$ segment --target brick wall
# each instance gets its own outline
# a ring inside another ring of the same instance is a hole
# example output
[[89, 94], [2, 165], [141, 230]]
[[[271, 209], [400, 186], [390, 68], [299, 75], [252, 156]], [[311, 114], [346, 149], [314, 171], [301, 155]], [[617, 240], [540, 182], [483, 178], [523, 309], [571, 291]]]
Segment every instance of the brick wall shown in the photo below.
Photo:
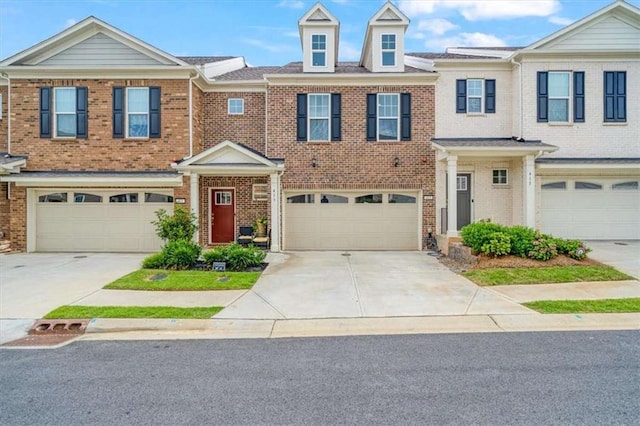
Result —
[[8, 123], [9, 119], [8, 112], [8, 104], [9, 100], [8, 95], [8, 86], [0, 86], [0, 93], [2, 100], [2, 102], [0, 106], [1, 110], [0, 129], [0, 152], [7, 152], [8, 140]]
[[11, 200], [10, 201], [10, 220], [11, 248], [15, 251], [26, 251], [26, 221], [27, 217], [26, 212], [26, 187], [17, 187], [14, 183], [10, 183]]
[[[265, 148], [265, 114], [264, 110], [265, 98], [265, 93], [243, 92], [206, 92], [204, 96], [204, 150], [226, 140], [243, 144], [264, 154]], [[228, 115], [227, 102], [229, 98], [244, 98], [244, 115]]]
[[194, 85], [192, 90], [193, 114], [193, 156], [203, 151], [204, 141], [204, 131], [205, 127], [204, 118], [204, 94], [201, 89]]
[[0, 182], [0, 230], [4, 235], [4, 237], [0, 237], [0, 239], [10, 239], [10, 202], [7, 198], [8, 183], [4, 182]]
[[269, 217], [269, 223], [271, 222], [270, 217], [270, 201], [253, 201], [252, 196], [252, 184], [269, 184], [269, 177], [226, 177], [202, 176], [200, 179], [200, 221], [199, 225], [200, 241], [202, 245], [209, 245], [210, 238], [209, 223], [210, 212], [209, 208], [210, 188], [235, 188], [236, 218], [236, 235], [238, 234], [240, 226], [251, 226], [257, 217], [265, 215]]
[[[282, 178], [283, 189], [410, 189], [423, 190], [425, 195], [435, 193], [435, 156], [430, 143], [435, 131], [434, 114], [434, 86], [394, 86], [376, 87], [326, 86], [314, 87], [270, 86], [268, 96], [268, 156], [285, 158], [286, 171]], [[342, 140], [338, 142], [314, 143], [296, 142], [296, 93], [342, 93]], [[366, 137], [366, 94], [379, 92], [412, 93], [412, 140], [403, 142], [367, 142]], [[435, 199], [423, 202], [423, 230], [435, 226]], [[393, 162], [396, 157], [400, 160], [398, 167], [394, 167]], [[317, 167], [310, 166], [314, 157], [317, 161]]]
[[[12, 79], [12, 154], [29, 154], [26, 170], [169, 170], [171, 162], [187, 155], [189, 150], [188, 103], [188, 82], [183, 80], [24, 80]], [[161, 86], [161, 137], [157, 139], [113, 139], [112, 134], [112, 86]], [[89, 135], [88, 139], [48, 139], [39, 137], [39, 89], [43, 86], [59, 87], [64, 86], [88, 86], [88, 125]]]

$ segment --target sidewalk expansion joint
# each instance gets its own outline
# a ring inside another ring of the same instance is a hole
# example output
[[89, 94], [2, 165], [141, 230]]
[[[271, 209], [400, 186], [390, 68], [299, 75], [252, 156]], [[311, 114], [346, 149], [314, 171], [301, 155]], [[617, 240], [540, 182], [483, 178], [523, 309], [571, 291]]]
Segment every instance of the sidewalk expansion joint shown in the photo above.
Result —
[[258, 297], [262, 300], [275, 311], [280, 315], [282, 316], [282, 319], [287, 319], [287, 316], [276, 307], [258, 293], [252, 289], [248, 291], [250, 291], [252, 292]]
[[359, 290], [357, 280], [353, 271], [349, 256], [346, 257], [346, 258], [349, 271], [355, 291], [356, 295], [356, 299], [358, 306], [360, 317], [365, 317], [364, 310], [361, 303], [361, 299]]
[[478, 294], [480, 290], [480, 287], [478, 287], [475, 291], [464, 312], [464, 315], [468, 315], [468, 313], [473, 302]]
[[491, 320], [501, 331], [505, 332], [508, 330], [506, 330], [499, 325], [493, 316], [491, 314], [487, 316], [491, 319]]

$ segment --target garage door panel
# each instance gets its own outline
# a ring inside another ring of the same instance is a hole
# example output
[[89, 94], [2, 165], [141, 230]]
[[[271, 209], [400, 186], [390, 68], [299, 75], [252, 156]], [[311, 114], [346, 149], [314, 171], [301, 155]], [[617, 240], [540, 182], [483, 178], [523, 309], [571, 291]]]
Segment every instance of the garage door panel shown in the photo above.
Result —
[[[285, 249], [290, 250], [302, 249], [333, 250], [416, 250], [418, 241], [418, 208], [416, 203], [403, 205], [382, 203], [354, 203], [354, 195], [347, 193], [333, 194], [348, 199], [348, 203], [335, 203], [285, 204]], [[321, 200], [321, 194], [315, 194], [315, 200]], [[383, 193], [383, 200], [387, 200], [387, 193]], [[371, 193], [380, 193], [380, 191], [371, 191]], [[306, 191], [307, 195], [314, 191]]]
[[[640, 239], [640, 191], [621, 191], [612, 189], [612, 185], [620, 179], [592, 178], [570, 178], [560, 179], [567, 182], [567, 190], [542, 190], [541, 197], [541, 206], [542, 228], [543, 232], [566, 238], [591, 239]], [[602, 185], [602, 189], [594, 190], [574, 190], [574, 184], [575, 180], [586, 181]], [[555, 178], [548, 182], [561, 180]]]

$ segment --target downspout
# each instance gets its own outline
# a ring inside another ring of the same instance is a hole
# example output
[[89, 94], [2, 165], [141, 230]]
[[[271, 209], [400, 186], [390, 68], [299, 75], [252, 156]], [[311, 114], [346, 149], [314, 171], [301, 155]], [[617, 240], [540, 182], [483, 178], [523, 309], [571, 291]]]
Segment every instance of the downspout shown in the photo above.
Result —
[[189, 95], [189, 152], [188, 156], [183, 159], [190, 159], [193, 155], [193, 89], [192, 91], [193, 82], [198, 76], [197, 71], [194, 76], [189, 78], [188, 97]]
[[264, 145], [264, 156], [268, 158], [267, 147], [268, 149], [268, 109], [267, 111], [268, 105], [268, 81], [267, 79], [263, 77], [265, 84], [265, 124]]
[[522, 85], [523, 87], [522, 76], [522, 66], [520, 62], [517, 62], [514, 58], [511, 59], [511, 63], [518, 66], [519, 92], [519, 108], [518, 106], [519, 114], [519, 118], [518, 116], [519, 123], [518, 140], [523, 139], [523, 90]]
[[[7, 153], [10, 154], [11, 152], [11, 101], [10, 103], [11, 97], [11, 81], [9, 76], [5, 73], [0, 73], [0, 77], [8, 81], [7, 106], [7, 146]], [[1, 109], [1, 104], [0, 107]]]

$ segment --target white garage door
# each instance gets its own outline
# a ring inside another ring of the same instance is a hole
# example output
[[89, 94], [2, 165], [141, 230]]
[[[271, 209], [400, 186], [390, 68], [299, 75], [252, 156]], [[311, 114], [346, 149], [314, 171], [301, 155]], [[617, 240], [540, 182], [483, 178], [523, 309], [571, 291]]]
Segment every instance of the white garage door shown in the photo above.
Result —
[[639, 178], [625, 178], [611, 179], [578, 177], [580, 178], [544, 178], [541, 190], [542, 220], [542, 228], [543, 232], [566, 238], [591, 239], [640, 239], [640, 201]]
[[169, 212], [173, 212], [173, 192], [169, 190], [132, 190], [124, 189], [113, 191], [101, 191], [85, 189], [60, 191], [42, 190], [36, 192], [36, 251], [65, 251], [76, 252], [80, 251], [101, 252], [150, 252], [160, 250], [162, 242], [155, 233], [155, 226], [150, 223], [156, 218], [154, 212], [162, 208]]
[[419, 242], [419, 225], [418, 214], [419, 198], [417, 193], [368, 191], [357, 193], [321, 192], [285, 193], [285, 215], [284, 219], [285, 237], [284, 245], [286, 250], [417, 250]]

